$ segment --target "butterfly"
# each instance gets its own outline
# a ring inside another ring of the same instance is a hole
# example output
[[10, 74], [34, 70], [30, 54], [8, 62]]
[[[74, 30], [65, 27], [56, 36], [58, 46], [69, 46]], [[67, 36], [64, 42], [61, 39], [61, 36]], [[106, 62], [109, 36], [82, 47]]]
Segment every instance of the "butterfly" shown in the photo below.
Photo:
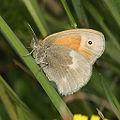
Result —
[[92, 72], [92, 67], [96, 60], [103, 54], [105, 47], [105, 39], [103, 34], [102, 33], [95, 30], [89, 29], [71, 29], [73, 30], [68, 30], [52, 34], [47, 37], [43, 40], [38, 40], [36, 37], [31, 40], [31, 48], [33, 49], [30, 54], [32, 53], [36, 63], [39, 64], [50, 81], [52, 81], [56, 83], [59, 93], [66, 96], [72, 94], [77, 91], [85, 85], [87, 84], [87, 83], [90, 79]]

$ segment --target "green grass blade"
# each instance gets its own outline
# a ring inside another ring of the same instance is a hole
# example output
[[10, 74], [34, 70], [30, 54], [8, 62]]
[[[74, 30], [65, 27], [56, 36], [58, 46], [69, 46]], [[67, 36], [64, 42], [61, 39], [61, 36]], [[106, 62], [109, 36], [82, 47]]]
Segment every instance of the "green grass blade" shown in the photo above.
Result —
[[51, 15], [49, 13], [45, 13], [45, 17], [47, 21], [48, 21], [56, 27], [60, 29], [71, 29], [71, 27], [69, 23], [63, 20], [61, 21], [57, 19], [56, 19]]
[[25, 65], [24, 65], [18, 61], [17, 60], [13, 60], [13, 61], [15, 64], [16, 65], [24, 71], [29, 75], [34, 78], [33, 74], [29, 71], [30, 70], [26, 68]]
[[[16, 52], [28, 67], [34, 75], [38, 81], [42, 86], [43, 88], [46, 92], [50, 98], [52, 102], [63, 118], [64, 120], [66, 115], [67, 116], [71, 118], [71, 120], [73, 116], [72, 114], [66, 105], [60, 97], [55, 90], [50, 84], [46, 77], [42, 72], [37, 72], [39, 71], [39, 66], [35, 63], [34, 59], [30, 56], [24, 57], [22, 56], [28, 54], [28, 52], [20, 41], [12, 31], [2, 18], [1, 16], [0, 19], [0, 29], [2, 33], [3, 33], [7, 40], [9, 42]], [[36, 77], [36, 73], [37, 73], [39, 73], [37, 75]]]
[[0, 115], [0, 120], [3, 120], [1, 116]]
[[97, 23], [98, 21], [98, 25], [99, 23], [101, 27], [106, 33], [112, 42], [113, 44], [114, 42], [114, 44], [119, 51], [120, 53], [120, 45], [116, 39], [115, 37], [104, 23], [103, 20], [103, 18], [95, 8], [92, 4], [89, 4], [91, 3], [86, 0], [84, 1], [84, 5], [85, 7], [88, 11], [93, 17], [96, 21]]
[[120, 76], [120, 70], [119, 66], [115, 65], [114, 64], [108, 57], [106, 57], [102, 60], [104, 60], [112, 70]]
[[16, 108], [19, 119], [20, 120], [26, 120], [22, 110], [17, 106]]
[[[25, 113], [25, 117], [29, 120], [31, 119], [38, 120], [38, 119], [35, 115], [33, 115], [32, 111], [24, 104], [16, 94], [11, 88], [5, 81], [0, 75], [0, 81], [3, 85], [6, 91], [10, 97], [12, 101], [13, 100], [15, 104], [16, 102], [16, 105], [20, 107], [23, 112]], [[41, 119], [39, 117], [39, 119], [39, 120]]]
[[[105, 49], [106, 51], [112, 59], [113, 59], [118, 63], [120, 64], [120, 53], [110, 42], [106, 42], [106, 48]], [[117, 57], [116, 58], [116, 56], [117, 56]]]
[[[110, 104], [112, 105], [113, 109], [115, 108], [113, 107], [117, 107], [119, 111], [120, 109], [120, 105], [117, 99], [116, 98], [113, 94], [109, 87], [108, 83], [106, 81], [102, 75], [100, 74], [99, 76], [104, 90], [105, 92], [105, 94]], [[119, 120], [120, 120], [120, 112], [118, 111], [113, 110]]]
[[23, 1], [27, 8], [34, 20], [41, 33], [43, 37], [47, 36], [49, 32], [49, 30], [46, 23], [43, 15], [39, 8], [38, 4], [37, 4], [36, 0], [23, 0]]
[[3, 103], [9, 116], [11, 120], [18, 120], [18, 119], [15, 109], [8, 96], [3, 85], [1, 81], [2, 77], [0, 75], [0, 96], [1, 100]]
[[117, 7], [114, 2], [116, 1], [113, 0], [103, 0], [106, 5], [108, 8], [110, 12], [116, 21], [119, 27], [120, 27], [120, 15], [117, 9]]
[[67, 4], [66, 0], [61, 0], [61, 2], [65, 10], [70, 22], [72, 27], [75, 28], [77, 28], [77, 25], [71, 13]]
[[86, 14], [85, 13], [84, 8], [83, 8], [81, 0], [71, 0], [73, 4], [73, 6], [77, 15], [79, 21], [83, 28], [84, 27], [88, 27], [89, 26]]
[[115, 5], [114, 5], [116, 8], [119, 14], [120, 12], [120, 0], [116, 0], [114, 1], [113, 1]]

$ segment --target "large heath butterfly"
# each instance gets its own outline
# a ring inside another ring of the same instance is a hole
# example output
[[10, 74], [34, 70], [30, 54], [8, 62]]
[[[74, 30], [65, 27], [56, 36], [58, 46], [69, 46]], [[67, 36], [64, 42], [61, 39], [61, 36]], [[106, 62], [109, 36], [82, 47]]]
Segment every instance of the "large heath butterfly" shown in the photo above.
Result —
[[92, 73], [92, 66], [96, 60], [98, 58], [101, 56], [105, 48], [105, 42], [104, 35], [101, 33], [97, 31], [90, 29], [71, 29], [73, 30], [68, 30], [56, 33], [51, 35], [47, 37], [42, 41], [37, 39], [38, 38], [33, 38], [31, 42], [31, 48], [33, 49], [31, 53], [33, 52], [33, 56], [37, 64], [40, 64], [41, 67], [50, 81], [52, 81], [56, 83], [59, 93], [63, 95], [67, 95], [72, 94], [78, 90], [85, 85], [86, 85], [89, 80]]

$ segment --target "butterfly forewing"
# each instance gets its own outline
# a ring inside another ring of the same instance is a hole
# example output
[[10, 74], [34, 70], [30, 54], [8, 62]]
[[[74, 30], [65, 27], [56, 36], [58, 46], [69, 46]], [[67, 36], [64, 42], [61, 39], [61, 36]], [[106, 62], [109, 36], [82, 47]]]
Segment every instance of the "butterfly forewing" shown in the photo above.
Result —
[[[53, 34], [49, 36], [44, 39], [44, 44], [45, 42], [46, 46], [49, 46], [53, 44], [56, 44], [68, 47], [73, 49], [77, 51], [81, 54], [86, 57], [86, 58], [89, 62], [90, 64], [94, 64], [94, 63], [102, 54], [105, 48], [105, 44], [104, 35], [101, 33], [95, 30], [89, 29], [75, 29], [71, 30], [68, 30]], [[88, 44], [90, 42], [93, 44]]]

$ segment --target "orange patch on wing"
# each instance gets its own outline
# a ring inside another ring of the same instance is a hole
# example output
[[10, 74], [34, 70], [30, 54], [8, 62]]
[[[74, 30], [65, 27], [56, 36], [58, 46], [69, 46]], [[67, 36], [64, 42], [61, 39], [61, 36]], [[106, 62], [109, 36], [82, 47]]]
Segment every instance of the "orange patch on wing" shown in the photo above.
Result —
[[79, 52], [89, 60], [90, 60], [90, 54], [87, 50], [83, 49], [80, 49]]
[[53, 44], [60, 44], [58, 45], [66, 46], [75, 50], [79, 52], [84, 56], [85, 56], [86, 59], [90, 60], [90, 55], [88, 51], [84, 49], [80, 49], [81, 37], [80, 35], [76, 36], [77, 35], [66, 35], [64, 36], [65, 35], [58, 37], [54, 40]]
[[78, 36], [74, 35], [64, 35], [66, 36], [62, 35], [64, 36], [57, 37], [53, 43], [54, 44], [58, 44], [64, 46], [66, 46], [73, 49], [78, 51], [79, 47], [80, 48], [81, 37], [79, 34]]

